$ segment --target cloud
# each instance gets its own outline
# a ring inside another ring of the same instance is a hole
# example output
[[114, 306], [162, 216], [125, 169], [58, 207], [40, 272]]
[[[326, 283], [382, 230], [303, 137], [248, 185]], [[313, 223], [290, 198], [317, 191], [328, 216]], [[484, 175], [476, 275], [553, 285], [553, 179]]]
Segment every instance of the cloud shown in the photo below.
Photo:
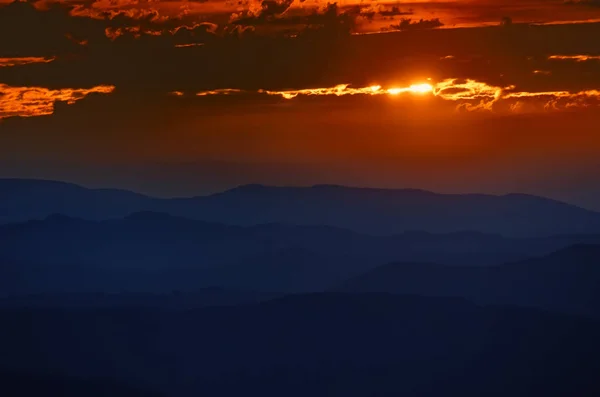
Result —
[[252, 25], [283, 24], [285, 20], [282, 16], [286, 11], [288, 11], [294, 2], [294, 0], [265, 0], [258, 2], [248, 2], [249, 7], [245, 10], [238, 13], [233, 13], [230, 18], [230, 22], [235, 24], [247, 26]]
[[307, 30], [323, 29], [336, 31], [350, 33], [355, 26], [357, 18], [361, 15], [361, 7], [350, 7], [342, 10], [336, 3], [328, 3], [325, 7], [306, 13], [283, 15], [283, 13], [277, 14], [272, 12], [253, 14], [234, 15], [230, 22], [237, 25], [261, 27], [261, 26], [272, 27], [296, 27], [296, 33], [302, 33]]
[[435, 85], [434, 93], [435, 95], [447, 100], [457, 101], [462, 100], [497, 100], [502, 94], [503, 89], [500, 87], [493, 86], [486, 83], [468, 79], [464, 80], [454, 79], [447, 79]]
[[[169, 25], [171, 29], [178, 25], [191, 25], [202, 22], [216, 23], [224, 29], [229, 21], [240, 21], [247, 25], [285, 24], [281, 19], [305, 17], [327, 8], [329, 1], [321, 0], [307, 2], [302, 0], [247, 0], [231, 1], [209, 0], [190, 1], [184, 0], [37, 0], [33, 2], [39, 10], [58, 6], [68, 8], [71, 15], [102, 20], [117, 20], [116, 24], [132, 27], [135, 20], [139, 21], [141, 30], [152, 30], [150, 24], [160, 24]], [[531, 0], [523, 3], [512, 0], [484, 0], [476, 2], [442, 1], [444, 0], [402, 2], [400, 7], [397, 3], [379, 0], [369, 1], [354, 0], [341, 3], [337, 5], [341, 13], [348, 12], [355, 15], [358, 20], [354, 32], [376, 32], [387, 26], [399, 16], [413, 15], [416, 21], [422, 19], [427, 20], [434, 16], [450, 26], [480, 26], [492, 23], [499, 23], [505, 12], [517, 23], [551, 23], [565, 21], [582, 21], [600, 18], [600, 10], [595, 12], [595, 7], [566, 7], [561, 1]], [[597, 5], [599, 0], [577, 0], [565, 3], [584, 5]], [[113, 29], [123, 28], [126, 26], [109, 26]]]
[[565, 0], [565, 4], [572, 5], [590, 6], [593, 7], [600, 7], [600, 0]]
[[[368, 7], [341, 7], [332, 3], [317, 11], [295, 9], [302, 3], [296, 2], [262, 28], [276, 28], [270, 32], [259, 32], [260, 25], [234, 26], [228, 24], [228, 15], [223, 15], [224, 25], [207, 22], [192, 23], [184, 18], [165, 18], [148, 15], [139, 20], [124, 14], [103, 19], [71, 15], [69, 7], [57, 6], [42, 10], [29, 4], [0, 7], [0, 18], [10, 15], [20, 22], [11, 25], [33, 28], [25, 29], [30, 45], [18, 47], [20, 54], [5, 54], [6, 46], [0, 46], [0, 56], [9, 67], [0, 67], [0, 82], [13, 87], [44, 87], [55, 90], [73, 87], [115, 86], [135, 97], [159, 97], [171, 92], [193, 93], [231, 88], [248, 91], [266, 90], [274, 92], [306, 90], [315, 87], [334, 87], [341, 83], [349, 84], [348, 88], [378, 86], [387, 87], [408, 87], [429, 77], [439, 82], [452, 78], [482, 82], [492, 87], [506, 87], [514, 85], [527, 92], [580, 92], [596, 88], [600, 73], [595, 62], [560, 62], [556, 59], [548, 59], [549, 54], [598, 54], [598, 43], [595, 39], [600, 33], [600, 24], [533, 26], [515, 23], [509, 30], [498, 26], [468, 29], [425, 29], [430, 25], [417, 19], [405, 23], [412, 28], [411, 35], [401, 32], [367, 35], [350, 35]], [[48, 59], [55, 57], [54, 62], [42, 63], [15, 62], [17, 58]], [[10, 43], [15, 31], [5, 29], [0, 41]], [[44, 21], [44, 29], [36, 29], [37, 21]], [[545, 71], [534, 76], [533, 70]], [[289, 2], [279, 6], [283, 10]]]
[[87, 89], [68, 89], [52, 90], [40, 87], [12, 87], [4, 84], [0, 84], [0, 119], [11, 117], [30, 117], [48, 115], [54, 113], [54, 107], [57, 102], [63, 102], [67, 104], [73, 104], [89, 95], [94, 93], [107, 94], [113, 92], [115, 87], [111, 86], [100, 86]]
[[56, 57], [51, 57], [47, 58], [43, 57], [29, 57], [1, 58], [0, 56], [0, 67], [8, 67], [24, 65], [36, 63], [48, 63], [54, 61]]
[[295, 0], [263, 0], [261, 3], [261, 11], [259, 15], [265, 16], [266, 17], [280, 15], [282, 14], [290, 8], [294, 1]]
[[423, 19], [417, 20], [419, 21], [414, 21], [410, 18], [404, 18], [397, 24], [393, 24], [388, 27], [392, 30], [406, 31], [410, 30], [414, 30], [433, 29], [438, 28], [444, 26], [444, 25], [439, 18], [431, 19], [427, 20]]
[[203, 91], [196, 93], [196, 96], [200, 96], [221, 95], [229, 95], [242, 93], [242, 90], [238, 89], [225, 88], [221, 89], [217, 89], [208, 91]]
[[600, 55], [552, 55], [547, 58], [550, 60], [563, 60], [581, 62], [596, 60], [596, 61], [600, 60]]
[[0, 56], [7, 57], [49, 57], [70, 52], [76, 52], [80, 46], [70, 38], [85, 34], [89, 36], [89, 31], [83, 32], [87, 29], [81, 26], [78, 20], [71, 17], [68, 9], [60, 6], [51, 6], [46, 12], [39, 12], [32, 3], [18, 1], [0, 7]]
[[380, 6], [378, 11], [376, 12], [380, 15], [384, 17], [390, 17], [408, 15], [412, 15], [413, 11], [410, 10], [406, 11], [401, 10], [398, 6], [387, 7], [385, 6]]
[[348, 84], [340, 84], [330, 87], [310, 88], [306, 89], [277, 91], [267, 90], [247, 91], [236, 89], [202, 91], [195, 94], [202, 97], [230, 95], [234, 94], [251, 96], [258, 95], [277, 96], [286, 100], [290, 100], [303, 97], [320, 97], [369, 96], [378, 97], [382, 96], [393, 97], [403, 94], [408, 94], [426, 98], [430, 96], [443, 101], [456, 103], [455, 109], [471, 112], [476, 111], [502, 111], [507, 109], [514, 112], [553, 111], [600, 106], [600, 90], [587, 90], [578, 92], [560, 91], [533, 92], [517, 90], [515, 86], [501, 87], [469, 79], [446, 79], [436, 83], [418, 83], [403, 87], [395, 86], [384, 87], [380, 85], [376, 85], [364, 87], [353, 87]]

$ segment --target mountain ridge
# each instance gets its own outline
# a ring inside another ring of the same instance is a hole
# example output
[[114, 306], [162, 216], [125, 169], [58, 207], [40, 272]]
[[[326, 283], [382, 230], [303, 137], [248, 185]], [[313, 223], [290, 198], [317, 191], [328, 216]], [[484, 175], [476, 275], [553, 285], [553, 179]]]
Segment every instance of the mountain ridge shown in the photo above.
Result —
[[[208, 307], [182, 311], [139, 309], [0, 309], [0, 320], [12, 327], [0, 327], [0, 366], [8, 364], [30, 371], [38, 370], [41, 361], [45, 369], [82, 377], [112, 377], [116, 379], [135, 379], [136, 383], [171, 396], [189, 397], [201, 395], [220, 396], [243, 395], [247, 389], [264, 396], [307, 396], [331, 396], [401, 395], [414, 397], [428, 395], [461, 396], [531, 396], [531, 389], [545, 396], [573, 395], [579, 397], [597, 395], [600, 345], [597, 338], [600, 327], [594, 320], [532, 309], [477, 305], [463, 300], [382, 294], [352, 294], [327, 293], [297, 295], [242, 306]], [[533, 365], [536, 376], [531, 376]]]
[[600, 282], [600, 244], [574, 244], [544, 256], [530, 258], [494, 266], [482, 267], [447, 265], [435, 263], [391, 263], [383, 265], [347, 281], [334, 290], [346, 292], [362, 293], [367, 292], [410, 294], [429, 296], [445, 296], [462, 297], [483, 304], [511, 304], [542, 308], [558, 312], [568, 312], [600, 318], [600, 293], [596, 290]]
[[441, 233], [472, 231], [518, 237], [534, 237], [564, 234], [581, 234], [600, 233], [600, 213], [548, 198], [518, 193], [502, 195], [478, 194], [444, 194], [415, 189], [389, 189], [361, 188], [332, 185], [316, 185], [312, 187], [284, 187], [260, 185], [244, 185], [211, 195], [170, 199], [156, 198], [122, 190], [100, 189], [88, 189], [78, 185], [52, 181], [9, 179], [0, 179], [0, 223], [18, 222], [33, 219], [40, 219], [55, 213], [92, 220], [119, 218], [135, 213], [145, 212], [166, 213], [180, 217], [232, 225], [245, 226], [274, 223], [298, 225], [323, 225], [347, 229], [365, 234], [391, 235], [413, 230]]
[[370, 235], [330, 226], [280, 224], [276, 223], [246, 226], [229, 225], [146, 211], [115, 219], [93, 221], [61, 215], [52, 215], [44, 219], [0, 225], [0, 291], [16, 294], [58, 291], [62, 288], [69, 292], [118, 291], [139, 288], [143, 291], [164, 292], [178, 289], [187, 290], [215, 286], [263, 291], [308, 292], [323, 290], [382, 265], [393, 262], [431, 262], [449, 265], [492, 266], [547, 254], [574, 244], [600, 244], [600, 235], [566, 235], [544, 238], [507, 238], [497, 234], [487, 234], [475, 231], [439, 234], [427, 232], [408, 232], [386, 236]]

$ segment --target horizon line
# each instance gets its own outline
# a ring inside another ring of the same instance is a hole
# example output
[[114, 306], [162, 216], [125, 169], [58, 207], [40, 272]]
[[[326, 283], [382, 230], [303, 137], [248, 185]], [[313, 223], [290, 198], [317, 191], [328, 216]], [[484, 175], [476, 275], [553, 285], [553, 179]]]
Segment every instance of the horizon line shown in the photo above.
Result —
[[11, 181], [54, 183], [73, 186], [92, 191], [119, 191], [138, 195], [153, 199], [161, 200], [178, 199], [189, 199], [210, 197], [219, 195], [238, 190], [252, 188], [275, 189], [306, 189], [335, 188], [353, 190], [388, 191], [393, 192], [405, 192], [422, 193], [443, 196], [473, 196], [496, 197], [523, 196], [547, 200], [576, 207], [593, 212], [600, 212], [583, 206], [566, 201], [552, 198], [544, 195], [525, 193], [514, 191], [502, 193], [484, 193], [471, 191], [456, 193], [448, 193], [420, 188], [408, 187], [396, 188], [392, 187], [363, 186], [326, 183], [285, 185], [275, 184], [251, 183], [239, 184], [220, 190], [204, 194], [186, 195], [158, 195], [145, 193], [134, 189], [113, 187], [106, 186], [100, 187], [93, 187], [88, 184], [63, 180], [47, 178], [0, 177], [0, 182]]

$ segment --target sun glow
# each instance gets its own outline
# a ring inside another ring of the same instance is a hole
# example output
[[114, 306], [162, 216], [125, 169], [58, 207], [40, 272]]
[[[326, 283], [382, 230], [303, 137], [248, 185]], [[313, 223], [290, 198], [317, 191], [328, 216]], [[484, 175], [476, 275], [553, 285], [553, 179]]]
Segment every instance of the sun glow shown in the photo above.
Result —
[[414, 84], [408, 87], [402, 87], [400, 88], [396, 87], [388, 88], [385, 92], [391, 95], [398, 95], [403, 93], [424, 94], [433, 92], [434, 88], [429, 84], [425, 83], [423, 84]]
[[[512, 110], [517, 111], [524, 108], [525, 104], [524, 100], [537, 102], [538, 107], [544, 110], [552, 110], [579, 107], [600, 106], [600, 91], [592, 90], [577, 92], [562, 91], [536, 92], [518, 91], [516, 86], [512, 85], [503, 87], [491, 85], [485, 82], [468, 79], [462, 79], [450, 78], [438, 82], [426, 83], [416, 83], [405, 87], [373, 85], [362, 87], [353, 87], [347, 83], [329, 87], [279, 91], [259, 90], [254, 93], [266, 95], [277, 96], [290, 100], [297, 97], [310, 96], [350, 96], [357, 95], [380, 96], [389, 96], [394, 97], [409, 94], [422, 96], [426, 95], [446, 101], [456, 102], [456, 109], [471, 111], [478, 110], [492, 111], [495, 105], [504, 101]], [[197, 96], [240, 94], [252, 92], [235, 89], [221, 89], [196, 93]]]
[[410, 92], [419, 94], [423, 94], [433, 92], [433, 86], [429, 84], [425, 83], [423, 84], [419, 84], [411, 85], [409, 88]]

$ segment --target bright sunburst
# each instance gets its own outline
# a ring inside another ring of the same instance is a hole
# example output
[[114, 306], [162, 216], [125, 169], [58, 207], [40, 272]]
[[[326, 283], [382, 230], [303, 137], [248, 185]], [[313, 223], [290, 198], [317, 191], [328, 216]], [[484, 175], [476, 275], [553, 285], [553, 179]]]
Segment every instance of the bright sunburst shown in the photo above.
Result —
[[409, 91], [413, 93], [423, 94], [426, 93], [433, 92], [433, 86], [429, 84], [425, 83], [421, 84], [417, 84], [409, 86]]

